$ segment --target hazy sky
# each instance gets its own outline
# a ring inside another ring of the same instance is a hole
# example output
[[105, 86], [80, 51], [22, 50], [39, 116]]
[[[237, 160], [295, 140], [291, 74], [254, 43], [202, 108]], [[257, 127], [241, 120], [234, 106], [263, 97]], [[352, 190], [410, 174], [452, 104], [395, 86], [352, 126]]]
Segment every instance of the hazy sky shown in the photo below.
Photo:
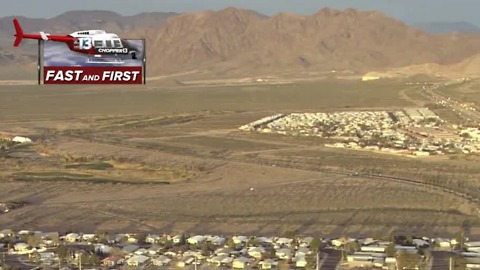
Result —
[[391, 16], [404, 20], [408, 23], [417, 22], [446, 21], [467, 21], [480, 25], [480, 0], [83, 0], [79, 1], [69, 0], [16, 0], [0, 7], [0, 17], [18, 15], [22, 15], [30, 17], [52, 17], [69, 10], [84, 10], [88, 9], [109, 10], [128, 15], [149, 11], [176, 12], [198, 11], [208, 9], [219, 9], [231, 6], [253, 9], [265, 14], [269, 15], [282, 11], [288, 11], [303, 14], [310, 14], [324, 7], [338, 8], [342, 9], [350, 7], [367, 10], [379, 10]]

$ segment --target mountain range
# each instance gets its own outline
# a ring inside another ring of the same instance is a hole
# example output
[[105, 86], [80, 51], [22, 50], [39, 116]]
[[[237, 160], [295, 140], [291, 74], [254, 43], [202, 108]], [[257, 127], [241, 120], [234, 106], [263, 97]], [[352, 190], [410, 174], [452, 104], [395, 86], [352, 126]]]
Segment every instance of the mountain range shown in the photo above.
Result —
[[[206, 71], [212, 76], [248, 76], [263, 74], [332, 71], [347, 70], [362, 73], [377, 69], [394, 68], [431, 63], [442, 65], [452, 65], [474, 56], [480, 52], [480, 36], [470, 33], [430, 34], [376, 11], [360, 11], [353, 9], [337, 10], [325, 8], [312, 15], [304, 16], [284, 12], [273, 16], [266, 16], [251, 10], [228, 8], [218, 11], [209, 11], [179, 14], [173, 13], [145, 13], [132, 16], [124, 16], [108, 11], [71, 11], [49, 19], [37, 19], [18, 17], [25, 31], [32, 32], [45, 31], [49, 33], [64, 34], [83, 29], [101, 28], [128, 38], [147, 38], [148, 74], [152, 76], [197, 70]], [[34, 62], [36, 53], [36, 43], [32, 41], [25, 41], [20, 48], [12, 48], [13, 34], [12, 17], [0, 18], [0, 61], [22, 65]]]
[[413, 24], [412, 26], [432, 34], [441, 34], [456, 33], [454, 32], [461, 33], [480, 33], [480, 27], [468, 22], [430, 22], [426, 23], [421, 23]]

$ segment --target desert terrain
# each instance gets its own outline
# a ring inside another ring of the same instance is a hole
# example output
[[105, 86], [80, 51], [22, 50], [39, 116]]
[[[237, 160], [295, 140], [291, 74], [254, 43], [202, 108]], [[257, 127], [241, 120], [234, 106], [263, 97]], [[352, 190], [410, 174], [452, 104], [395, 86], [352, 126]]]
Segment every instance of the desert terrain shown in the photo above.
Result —
[[[271, 233], [290, 230], [327, 235], [377, 235], [399, 230], [428, 235], [449, 235], [466, 228], [472, 234], [477, 234], [479, 226], [478, 206], [466, 197], [432, 185], [424, 185], [432, 176], [470, 189], [479, 188], [478, 177], [480, 173], [477, 160], [469, 158], [440, 158], [418, 159], [324, 147], [322, 139], [246, 133], [238, 130], [239, 126], [276, 113], [402, 108], [431, 102], [417, 92], [419, 87], [400, 80], [382, 80], [370, 82], [325, 79], [320, 81], [292, 82], [283, 84], [217, 85], [165, 85], [160, 81], [137, 87], [105, 86], [74, 86], [3, 85], [0, 89], [0, 129], [2, 133], [32, 138], [33, 144], [9, 149], [2, 159], [0, 173], [1, 180], [0, 199], [7, 201], [25, 201], [28, 205], [0, 215], [0, 227], [37, 229], [130, 231], [134, 230], [245, 233]], [[419, 184], [356, 176], [350, 172], [374, 172], [417, 180]]]
[[[423, 86], [434, 84], [443, 85], [435, 92], [462, 102], [480, 101], [478, 74], [479, 36], [466, 34], [431, 35], [377, 12], [323, 9], [309, 16], [283, 13], [268, 17], [250, 10], [228, 9], [195, 13], [150, 13], [128, 16], [102, 11], [71, 11], [49, 19], [18, 17], [27, 32], [47, 31], [61, 34], [93, 27], [92, 20], [103, 19], [102, 28], [126, 37], [147, 39], [147, 84], [135, 86], [56, 86], [36, 85], [36, 43], [25, 41], [20, 48], [12, 48], [13, 28], [0, 28], [0, 138], [31, 137], [33, 144], [0, 146], [0, 203], [17, 203], [26, 205], [0, 214], [0, 228], [126, 232], [130, 231], [265, 234], [296, 230], [304, 234], [319, 234], [323, 236], [362, 235], [382, 238], [395, 230], [425, 236], [451, 236], [461, 230], [472, 236], [480, 235], [480, 181], [479, 155], [463, 154], [417, 158], [325, 147], [328, 140], [317, 137], [298, 137], [240, 131], [239, 126], [279, 113], [397, 110], [409, 107], [428, 107], [449, 123], [461, 125], [465, 120], [450, 109], [438, 106]], [[10, 25], [12, 17], [0, 18], [0, 25]], [[469, 76], [468, 82], [446, 84]], [[376, 77], [371, 81], [362, 81], [362, 77]]]

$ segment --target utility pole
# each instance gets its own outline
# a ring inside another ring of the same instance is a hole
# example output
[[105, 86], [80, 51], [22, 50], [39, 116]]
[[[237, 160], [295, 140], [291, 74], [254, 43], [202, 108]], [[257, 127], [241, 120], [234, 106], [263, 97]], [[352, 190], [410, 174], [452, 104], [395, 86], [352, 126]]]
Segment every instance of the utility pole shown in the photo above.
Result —
[[449, 257], [449, 270], [453, 270], [453, 257]]
[[194, 260], [194, 269], [197, 270], [197, 258], [195, 255]]
[[464, 247], [465, 237], [464, 235], [465, 231], [466, 230], [462, 229], [461, 238], [461, 243], [460, 247], [463, 252]]
[[320, 255], [320, 250], [318, 250], [316, 254], [316, 270], [320, 270], [320, 266], [319, 261], [320, 263], [320, 258], [318, 257], [320, 257], [319, 253]]

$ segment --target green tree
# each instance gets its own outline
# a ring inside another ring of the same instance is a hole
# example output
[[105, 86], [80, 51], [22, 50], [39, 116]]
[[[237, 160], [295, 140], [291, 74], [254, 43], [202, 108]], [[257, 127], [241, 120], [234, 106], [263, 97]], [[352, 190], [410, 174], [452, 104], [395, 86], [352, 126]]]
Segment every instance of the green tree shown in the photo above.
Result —
[[226, 245], [230, 248], [236, 248], [236, 245], [233, 239], [231, 238], [227, 240]]
[[210, 253], [210, 249], [207, 242], [203, 242], [205, 243], [202, 243], [201, 248], [201, 252], [203, 256], [208, 256]]
[[38, 261], [40, 258], [40, 256], [38, 252], [36, 251], [35, 251], [29, 254], [29, 261], [32, 262], [38, 262]]
[[173, 241], [171, 240], [166, 240], [164, 243], [164, 247], [168, 249], [172, 248], [173, 246]]
[[466, 240], [464, 232], [464, 230], [459, 231], [461, 232], [456, 233], [454, 239], [456, 240], [457, 244], [456, 243], [456, 248], [458, 248], [462, 250], [464, 249], [464, 244]]
[[104, 243], [104, 244], [108, 242], [108, 234], [107, 232], [98, 230], [98, 231], [95, 232], [95, 237], [94, 237], [98, 243]]
[[267, 252], [265, 252], [263, 257], [265, 258], [263, 259], [272, 259], [276, 258], [276, 250], [272, 247], [267, 250]]
[[29, 235], [27, 238], [27, 243], [32, 247], [37, 247], [42, 243], [42, 239], [37, 235]]
[[63, 245], [65, 244], [59, 244], [56, 249], [56, 253], [58, 256], [60, 260], [65, 260], [68, 256], [69, 251], [68, 250], [67, 246]]
[[354, 241], [351, 241], [345, 244], [345, 251], [349, 253], [353, 253], [360, 250], [360, 244], [358, 242]]
[[419, 254], [401, 253], [397, 256], [397, 260], [399, 269], [408, 268], [414, 268], [418, 267], [421, 263], [421, 257]]
[[12, 236], [8, 236], [8, 237], [4, 239], [4, 242], [8, 249], [12, 249], [14, 246], [15, 242], [15, 238]]
[[182, 233], [181, 238], [179, 244], [181, 245], [185, 245], [187, 241], [187, 237], [185, 233]]
[[306, 267], [306, 269], [315, 269], [316, 267], [316, 255], [312, 254], [309, 254], [305, 256], [306, 262], [307, 262]]
[[146, 239], [147, 235], [146, 233], [140, 233], [136, 235], [136, 239], [137, 239], [139, 244], [144, 244]]
[[407, 235], [405, 241], [405, 245], [412, 245], [413, 243], [413, 236], [411, 235]]
[[313, 252], [314, 250], [315, 254], [317, 252], [322, 248], [322, 241], [320, 239], [316, 238], [314, 238], [310, 243], [310, 245], [309, 245]]
[[118, 256], [120, 257], [124, 256], [124, 251], [122, 250], [118, 247], [112, 247], [109, 252], [110, 255]]
[[98, 255], [94, 254], [86, 254], [85, 260], [86, 258], [86, 264], [89, 265], [93, 266], [98, 265], [99, 265], [100, 261], [100, 259]]
[[385, 253], [387, 257], [395, 257], [397, 252], [395, 248], [395, 244], [394, 243], [390, 243], [386, 248]]
[[254, 246], [260, 246], [261, 244], [259, 240], [257, 239], [252, 239], [250, 240], [249, 240], [247, 244], [249, 247]]

